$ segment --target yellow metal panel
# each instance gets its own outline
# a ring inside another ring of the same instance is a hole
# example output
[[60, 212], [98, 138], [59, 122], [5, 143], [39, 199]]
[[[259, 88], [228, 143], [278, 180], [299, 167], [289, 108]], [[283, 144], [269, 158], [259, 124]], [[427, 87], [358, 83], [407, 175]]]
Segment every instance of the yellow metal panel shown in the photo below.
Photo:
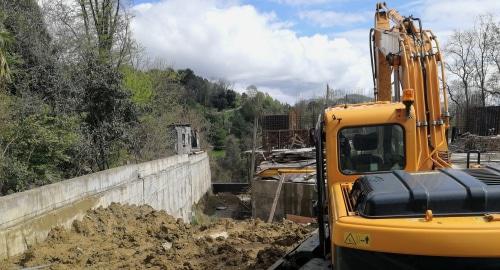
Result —
[[[379, 49], [376, 49], [375, 53], [377, 65], [377, 96], [376, 94], [377, 101], [391, 101], [392, 94], [391, 87], [391, 68], [384, 55]], [[381, 30], [390, 30], [390, 22], [386, 12], [381, 12], [375, 14], [375, 21], [376, 23], [375, 28]], [[375, 47], [377, 48], [381, 48], [382, 31], [375, 31]]]
[[369, 245], [356, 245], [355, 248], [380, 252], [435, 256], [468, 257], [500, 257], [500, 244], [495, 240], [500, 238], [500, 222], [488, 222], [482, 217], [434, 217], [432, 221], [427, 222], [423, 218], [391, 219], [368, 219], [356, 217], [342, 217], [335, 224], [333, 234], [333, 244], [337, 246], [353, 247], [353, 244], [346, 243], [345, 234], [349, 233], [369, 236]]
[[[340, 183], [330, 186], [329, 193], [331, 198], [329, 207], [335, 209], [336, 216], [330, 217], [332, 241], [331, 245], [381, 252], [435, 256], [470, 257], [500, 257], [500, 245], [496, 240], [500, 235], [500, 221], [489, 221], [485, 216], [439, 217], [435, 217], [430, 221], [426, 221], [424, 217], [420, 218], [392, 218], [368, 219], [354, 214], [348, 215], [341, 191]], [[348, 234], [353, 234], [352, 238], [347, 239]], [[364, 243], [358, 239], [365, 239]]]

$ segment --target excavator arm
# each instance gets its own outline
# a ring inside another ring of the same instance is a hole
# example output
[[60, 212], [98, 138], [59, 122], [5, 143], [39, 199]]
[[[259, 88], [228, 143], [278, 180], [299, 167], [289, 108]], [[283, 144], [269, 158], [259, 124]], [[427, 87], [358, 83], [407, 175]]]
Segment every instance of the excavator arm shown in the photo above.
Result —
[[374, 94], [376, 101], [401, 102], [405, 104], [407, 117], [416, 117], [418, 159], [417, 170], [428, 170], [451, 167], [448, 161], [447, 131], [449, 126], [449, 118], [444, 68], [444, 64], [436, 36], [429, 30], [423, 30], [420, 19], [412, 16], [403, 17], [395, 9], [388, 9], [385, 3], [378, 3], [376, 7], [375, 20], [375, 27], [370, 32], [374, 86]]

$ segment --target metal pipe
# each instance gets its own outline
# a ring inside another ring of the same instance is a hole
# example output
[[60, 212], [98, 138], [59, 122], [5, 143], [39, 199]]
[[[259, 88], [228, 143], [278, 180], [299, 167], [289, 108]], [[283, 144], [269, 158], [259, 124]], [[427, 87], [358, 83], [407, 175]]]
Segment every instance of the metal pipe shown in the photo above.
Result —
[[394, 71], [393, 70], [394, 78], [394, 91], [395, 101], [400, 102], [401, 100], [400, 86], [399, 71], [399, 66], [397, 66], [393, 67]]
[[322, 257], [326, 257], [326, 236], [325, 231], [324, 208], [324, 189], [325, 183], [324, 174], [323, 151], [323, 121], [324, 115], [320, 113], [316, 127], [316, 143], [315, 141], [316, 149], [316, 176], [317, 200], [317, 214], [318, 226], [319, 248], [319, 252]]
[[401, 39], [400, 42], [400, 46], [402, 50], [402, 53], [401, 58], [404, 65], [403, 65], [406, 70], [403, 70], [403, 74], [404, 78], [403, 83], [403, 88], [405, 89], [409, 89], [410, 80], [409, 75], [409, 71], [407, 55], [405, 45], [403, 39]]
[[436, 45], [436, 48], [437, 52], [440, 56], [441, 77], [442, 81], [442, 85], [444, 108], [444, 112], [447, 113], [448, 113], [448, 103], [446, 87], [446, 82], [445, 71], [443, 55], [441, 53], [439, 43], [436, 36], [435, 36], [431, 30], [427, 30], [431, 35]]

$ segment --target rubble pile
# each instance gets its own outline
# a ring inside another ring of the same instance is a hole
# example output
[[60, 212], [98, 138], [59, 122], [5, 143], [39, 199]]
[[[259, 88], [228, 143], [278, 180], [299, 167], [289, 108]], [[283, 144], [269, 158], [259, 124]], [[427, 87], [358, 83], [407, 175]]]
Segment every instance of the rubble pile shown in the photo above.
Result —
[[457, 153], [461, 153], [466, 152], [470, 150], [478, 150], [482, 152], [500, 152], [500, 135], [486, 136], [481, 136], [468, 133], [465, 133], [459, 137], [453, 142], [451, 144], [449, 148], [453, 152]]

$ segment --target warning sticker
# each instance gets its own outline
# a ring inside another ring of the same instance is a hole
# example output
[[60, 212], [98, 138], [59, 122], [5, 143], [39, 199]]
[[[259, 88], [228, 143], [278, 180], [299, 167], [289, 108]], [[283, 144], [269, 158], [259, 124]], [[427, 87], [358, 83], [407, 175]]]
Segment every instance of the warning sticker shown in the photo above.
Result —
[[370, 247], [371, 241], [371, 239], [370, 234], [365, 233], [349, 232], [345, 232], [344, 235], [344, 244], [352, 246], [363, 247]]

